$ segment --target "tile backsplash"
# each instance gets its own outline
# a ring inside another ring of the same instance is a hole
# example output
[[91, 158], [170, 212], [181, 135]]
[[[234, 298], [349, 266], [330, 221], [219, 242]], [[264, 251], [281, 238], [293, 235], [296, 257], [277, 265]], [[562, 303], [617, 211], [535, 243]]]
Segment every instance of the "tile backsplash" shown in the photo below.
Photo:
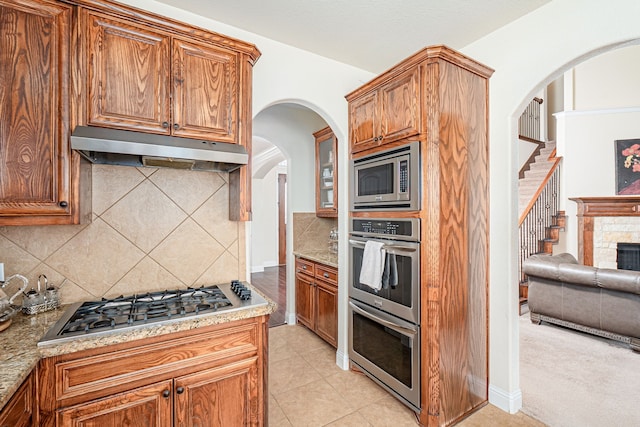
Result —
[[318, 252], [329, 251], [329, 235], [332, 228], [337, 228], [337, 218], [325, 218], [317, 217], [314, 212], [309, 213], [303, 212], [293, 212], [293, 251], [298, 252]]
[[[245, 280], [245, 224], [228, 220], [229, 189], [228, 174], [222, 173], [100, 165], [92, 165], [92, 220], [90, 224], [67, 226], [0, 226], [0, 262], [5, 263], [5, 277], [18, 273], [27, 277], [31, 285], [36, 286], [38, 275], [45, 274], [49, 283], [60, 287], [62, 303], [152, 291], [225, 282], [235, 279]], [[19, 283], [7, 285], [7, 291], [13, 293]]]

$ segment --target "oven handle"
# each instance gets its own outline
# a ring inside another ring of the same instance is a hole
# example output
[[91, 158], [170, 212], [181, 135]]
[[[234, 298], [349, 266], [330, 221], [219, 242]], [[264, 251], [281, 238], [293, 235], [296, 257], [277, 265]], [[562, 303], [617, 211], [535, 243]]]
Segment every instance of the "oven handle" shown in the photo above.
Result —
[[406, 336], [413, 337], [417, 334], [417, 330], [403, 327], [396, 324], [387, 320], [381, 318], [365, 310], [358, 305], [352, 301], [349, 301], [349, 304], [353, 310], [362, 315], [391, 329], [397, 332]]
[[[407, 246], [395, 244], [389, 244], [385, 243], [382, 248], [389, 253], [398, 255], [407, 254], [411, 254], [416, 253], [418, 249], [417, 244], [413, 244], [416, 246]], [[357, 240], [349, 239], [349, 243], [355, 246], [363, 248], [365, 247], [365, 241], [361, 241]]]

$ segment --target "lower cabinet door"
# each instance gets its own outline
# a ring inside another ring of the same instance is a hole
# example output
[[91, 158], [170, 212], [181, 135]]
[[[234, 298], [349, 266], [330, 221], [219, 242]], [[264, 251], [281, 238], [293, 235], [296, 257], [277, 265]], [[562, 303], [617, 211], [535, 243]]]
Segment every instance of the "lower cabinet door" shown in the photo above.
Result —
[[66, 427], [136, 427], [140, 426], [151, 427], [172, 427], [172, 398], [173, 394], [172, 381], [168, 380], [162, 382], [143, 387], [109, 397], [62, 409], [57, 412], [57, 426]]
[[300, 274], [296, 274], [295, 286], [296, 290], [296, 307], [297, 321], [312, 330], [314, 330], [315, 324], [314, 325], [313, 294], [314, 286], [313, 279]]
[[181, 377], [175, 379], [175, 406], [176, 426], [185, 427], [218, 427], [241, 426], [264, 426], [265, 418], [263, 405], [259, 404], [263, 398], [261, 394], [262, 382], [259, 377], [257, 357], [252, 357], [247, 359]]
[[29, 427], [35, 424], [33, 419], [34, 405], [34, 377], [31, 373], [28, 378], [20, 387], [0, 413], [0, 427]]
[[315, 329], [317, 334], [334, 347], [337, 347], [337, 287], [333, 285], [316, 280], [316, 296], [317, 316], [315, 322]]

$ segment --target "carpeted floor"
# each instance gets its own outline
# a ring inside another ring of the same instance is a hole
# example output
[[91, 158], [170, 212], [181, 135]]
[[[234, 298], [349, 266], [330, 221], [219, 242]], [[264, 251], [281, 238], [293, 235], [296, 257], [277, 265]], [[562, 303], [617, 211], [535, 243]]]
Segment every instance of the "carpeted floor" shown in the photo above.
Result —
[[640, 426], [640, 412], [637, 407], [640, 394], [640, 354], [634, 353], [624, 344], [544, 323], [540, 325], [531, 324], [528, 313], [520, 316], [520, 384], [523, 395], [523, 412], [552, 427], [612, 427]]

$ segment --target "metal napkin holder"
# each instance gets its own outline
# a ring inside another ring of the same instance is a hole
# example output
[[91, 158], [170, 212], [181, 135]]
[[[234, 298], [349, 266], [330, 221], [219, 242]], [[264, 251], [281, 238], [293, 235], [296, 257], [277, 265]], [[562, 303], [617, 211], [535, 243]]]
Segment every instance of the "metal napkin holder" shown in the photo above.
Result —
[[[54, 285], [48, 286], [48, 280], [46, 275], [42, 274], [38, 276], [37, 287], [37, 291], [33, 288], [24, 294], [23, 299], [22, 311], [24, 314], [31, 315], [53, 310], [60, 306], [59, 295], [58, 289]], [[44, 279], [44, 292], [41, 291], [41, 279]]]

